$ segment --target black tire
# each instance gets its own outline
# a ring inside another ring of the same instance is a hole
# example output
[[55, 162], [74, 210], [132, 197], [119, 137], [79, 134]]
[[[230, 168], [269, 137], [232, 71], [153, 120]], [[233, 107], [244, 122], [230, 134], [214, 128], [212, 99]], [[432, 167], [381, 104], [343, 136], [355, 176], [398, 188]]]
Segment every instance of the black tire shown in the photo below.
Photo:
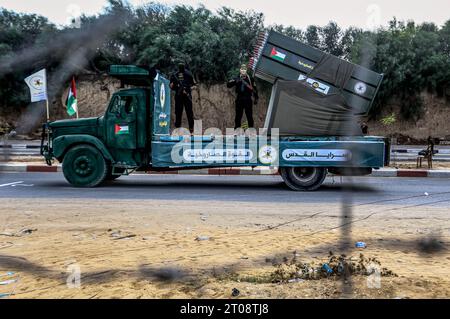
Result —
[[82, 144], [70, 148], [63, 159], [62, 167], [64, 176], [69, 183], [76, 187], [95, 187], [101, 184], [105, 180], [108, 170], [107, 164], [101, 152], [96, 148], [90, 145]]
[[311, 167], [280, 167], [280, 173], [286, 185], [291, 189], [295, 191], [313, 191], [318, 189], [322, 184], [327, 174], [327, 170], [325, 168]]
[[[113, 181], [122, 176], [123, 175], [113, 175], [112, 172], [112, 167], [109, 167], [108, 170], [105, 180], [108, 181]], [[125, 170], [124, 168], [115, 168], [115, 173], [118, 174], [118, 173], [122, 174], [126, 171]]]

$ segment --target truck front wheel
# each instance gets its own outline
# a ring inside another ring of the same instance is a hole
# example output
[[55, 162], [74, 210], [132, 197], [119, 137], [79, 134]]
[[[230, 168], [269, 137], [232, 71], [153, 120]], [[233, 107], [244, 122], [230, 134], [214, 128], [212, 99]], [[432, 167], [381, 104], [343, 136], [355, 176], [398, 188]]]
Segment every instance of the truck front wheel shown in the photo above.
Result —
[[63, 173], [67, 181], [74, 186], [79, 187], [95, 187], [102, 183], [105, 179], [108, 171], [106, 162], [100, 151], [96, 148], [90, 145], [77, 145], [68, 150], [64, 158], [62, 165]]
[[291, 189], [297, 191], [313, 191], [319, 188], [322, 184], [327, 174], [327, 170], [325, 168], [311, 167], [280, 167], [280, 173], [286, 185]]

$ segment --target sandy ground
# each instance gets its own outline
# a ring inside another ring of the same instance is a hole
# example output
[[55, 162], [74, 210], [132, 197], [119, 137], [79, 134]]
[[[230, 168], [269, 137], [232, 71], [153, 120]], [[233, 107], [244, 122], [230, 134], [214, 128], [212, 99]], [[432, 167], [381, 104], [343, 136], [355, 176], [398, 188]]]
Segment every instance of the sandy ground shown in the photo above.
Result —
[[[136, 202], [132, 201], [34, 200], [2, 199], [0, 234], [0, 280], [19, 279], [14, 283], [0, 286], [0, 293], [14, 293], [10, 298], [231, 298], [231, 290], [236, 287], [240, 292], [239, 298], [339, 298], [343, 297], [374, 298], [423, 298], [450, 297], [450, 256], [448, 249], [450, 226], [448, 206], [430, 206], [410, 207], [373, 205], [354, 208], [354, 220], [359, 220], [351, 226], [351, 243], [360, 240], [367, 243], [367, 248], [362, 250], [350, 246], [346, 253], [357, 258], [361, 252], [368, 258], [377, 258], [383, 266], [394, 272], [397, 277], [381, 277], [380, 286], [370, 285], [368, 276], [352, 276], [347, 282], [333, 277], [289, 283], [274, 283], [269, 279], [280, 266], [289, 263], [292, 258], [308, 263], [325, 263], [331, 250], [335, 255], [344, 252], [340, 246], [343, 228], [332, 228], [341, 225], [339, 205], [307, 205], [228, 202], [180, 201], [176, 202], [153, 200]], [[419, 239], [431, 234], [440, 234], [439, 240], [443, 248], [434, 254], [420, 250]], [[195, 240], [199, 236], [207, 236], [207, 240]], [[319, 215], [307, 218], [318, 211]], [[23, 228], [31, 231], [20, 233]], [[80, 286], [77, 280], [80, 271]], [[6, 276], [7, 271], [15, 274]]]

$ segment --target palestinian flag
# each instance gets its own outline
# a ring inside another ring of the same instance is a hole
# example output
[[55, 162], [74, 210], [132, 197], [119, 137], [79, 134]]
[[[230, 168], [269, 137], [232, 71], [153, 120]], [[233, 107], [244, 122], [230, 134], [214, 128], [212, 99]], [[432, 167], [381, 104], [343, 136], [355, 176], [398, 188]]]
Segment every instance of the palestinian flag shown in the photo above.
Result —
[[283, 62], [284, 62], [285, 58], [286, 58], [286, 54], [283, 53], [279, 51], [274, 47], [273, 46], [271, 53], [270, 52], [270, 57], [278, 61]]
[[74, 77], [73, 77], [66, 102], [67, 112], [69, 116], [73, 116], [73, 115], [78, 113], [77, 102], [77, 97], [76, 86]]
[[122, 125], [116, 124], [115, 127], [115, 133], [116, 135], [120, 135], [129, 134], [129, 126], [127, 125]]

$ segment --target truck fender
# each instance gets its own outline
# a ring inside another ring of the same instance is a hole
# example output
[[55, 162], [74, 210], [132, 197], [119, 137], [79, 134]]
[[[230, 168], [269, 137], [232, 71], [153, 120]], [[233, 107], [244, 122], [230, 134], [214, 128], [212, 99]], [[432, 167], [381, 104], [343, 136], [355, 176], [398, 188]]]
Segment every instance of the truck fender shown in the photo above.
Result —
[[67, 150], [73, 146], [80, 144], [89, 144], [97, 148], [101, 152], [105, 159], [110, 161], [113, 163], [115, 162], [112, 156], [104, 144], [101, 140], [93, 136], [87, 135], [67, 135], [65, 136], [61, 136], [54, 139], [52, 147], [54, 157], [58, 159], [61, 162]]

